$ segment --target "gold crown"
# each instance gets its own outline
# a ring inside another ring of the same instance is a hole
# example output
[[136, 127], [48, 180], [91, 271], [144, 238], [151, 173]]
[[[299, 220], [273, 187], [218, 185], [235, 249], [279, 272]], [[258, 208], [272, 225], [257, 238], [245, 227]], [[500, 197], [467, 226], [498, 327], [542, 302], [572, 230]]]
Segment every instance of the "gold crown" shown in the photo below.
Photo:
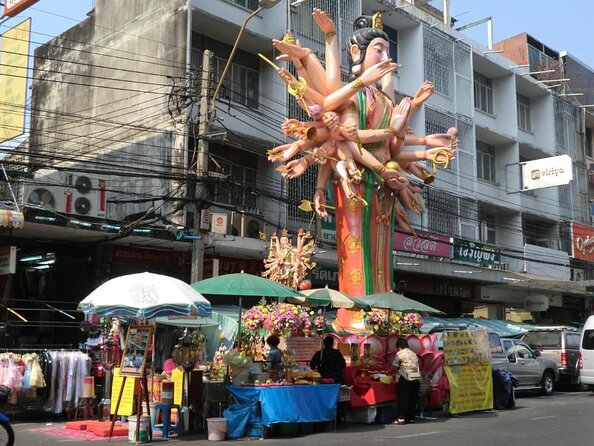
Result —
[[382, 17], [381, 12], [377, 11], [372, 17], [372, 28], [383, 30]]

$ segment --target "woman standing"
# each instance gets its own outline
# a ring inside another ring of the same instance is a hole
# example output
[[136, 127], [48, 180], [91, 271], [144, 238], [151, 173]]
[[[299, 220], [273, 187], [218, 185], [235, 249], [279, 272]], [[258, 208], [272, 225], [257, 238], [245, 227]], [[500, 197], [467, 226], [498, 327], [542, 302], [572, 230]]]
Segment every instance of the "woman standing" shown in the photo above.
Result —
[[397, 346], [398, 350], [392, 365], [399, 371], [400, 376], [398, 380], [398, 417], [394, 424], [402, 425], [408, 423], [414, 423], [420, 385], [421, 376], [419, 368], [419, 361], [417, 356], [408, 346], [406, 339], [397, 339]]

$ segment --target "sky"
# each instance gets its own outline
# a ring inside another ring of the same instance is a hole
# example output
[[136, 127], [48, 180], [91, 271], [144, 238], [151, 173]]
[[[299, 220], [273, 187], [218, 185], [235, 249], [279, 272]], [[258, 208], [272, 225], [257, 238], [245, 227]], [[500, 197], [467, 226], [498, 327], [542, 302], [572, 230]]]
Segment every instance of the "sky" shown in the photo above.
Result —
[[[558, 52], [566, 51], [594, 70], [594, 49], [592, 31], [594, 24], [594, 1], [590, 0], [451, 0], [451, 15], [457, 19], [455, 27], [462, 26], [489, 16], [492, 17], [494, 40], [496, 42], [521, 33], [526, 32], [544, 44]], [[462, 31], [462, 32], [487, 47], [487, 23]], [[433, 0], [432, 4], [437, 7], [442, 8], [442, 0]]]

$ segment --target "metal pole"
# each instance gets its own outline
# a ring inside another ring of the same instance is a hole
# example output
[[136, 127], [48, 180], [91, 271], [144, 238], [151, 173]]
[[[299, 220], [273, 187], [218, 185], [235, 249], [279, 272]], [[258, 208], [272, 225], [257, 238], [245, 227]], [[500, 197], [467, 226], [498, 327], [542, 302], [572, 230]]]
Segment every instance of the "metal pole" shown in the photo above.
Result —
[[[196, 164], [195, 207], [194, 208], [194, 234], [200, 234], [201, 211], [204, 204], [204, 200], [208, 194], [206, 180], [208, 172], [208, 160], [209, 144], [208, 140], [205, 136], [209, 132], [210, 126], [208, 119], [208, 110], [210, 98], [209, 93], [209, 86], [212, 78], [213, 54], [210, 50], [205, 50], [203, 56], [201, 77], [200, 100], [198, 130], [198, 150]], [[192, 248], [192, 258], [191, 283], [201, 280], [203, 275], [204, 245], [204, 240], [194, 240]]]
[[246, 17], [239, 32], [237, 36], [231, 52], [221, 75], [218, 83], [215, 90], [212, 100], [209, 114], [210, 118], [214, 118], [216, 114], [216, 101], [221, 87], [224, 81], [225, 77], [238, 46], [240, 40], [249, 20], [255, 16], [264, 8], [259, 7], [256, 10]]

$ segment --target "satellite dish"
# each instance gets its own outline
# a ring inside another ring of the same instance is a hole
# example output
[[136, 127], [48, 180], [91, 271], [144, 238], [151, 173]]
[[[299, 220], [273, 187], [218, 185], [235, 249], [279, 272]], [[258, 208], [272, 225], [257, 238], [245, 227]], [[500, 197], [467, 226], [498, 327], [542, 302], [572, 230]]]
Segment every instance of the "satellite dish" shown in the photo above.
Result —
[[46, 206], [55, 209], [55, 199], [53, 194], [48, 190], [43, 188], [39, 188], [33, 190], [29, 195], [27, 201], [30, 205], [31, 204], [42, 206]]
[[82, 194], [86, 194], [90, 192], [92, 188], [92, 182], [90, 178], [86, 176], [80, 176], [76, 179], [75, 186], [75, 187], [78, 192]]
[[81, 215], [85, 215], [89, 213], [91, 209], [91, 203], [89, 199], [85, 197], [79, 197], [75, 200], [74, 207], [76, 213]]

